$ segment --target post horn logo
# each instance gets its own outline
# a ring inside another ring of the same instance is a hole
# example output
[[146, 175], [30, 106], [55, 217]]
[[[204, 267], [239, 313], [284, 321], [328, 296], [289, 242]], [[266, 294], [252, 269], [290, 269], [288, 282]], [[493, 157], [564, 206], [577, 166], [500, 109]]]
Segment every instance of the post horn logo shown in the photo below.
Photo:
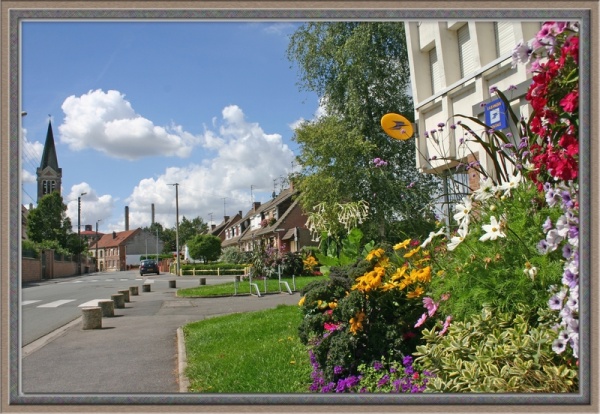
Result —
[[381, 119], [381, 125], [385, 133], [391, 137], [395, 139], [402, 140], [406, 140], [412, 137], [413, 133], [413, 127], [411, 122], [406, 118], [401, 115], [394, 113], [389, 113], [384, 115]]

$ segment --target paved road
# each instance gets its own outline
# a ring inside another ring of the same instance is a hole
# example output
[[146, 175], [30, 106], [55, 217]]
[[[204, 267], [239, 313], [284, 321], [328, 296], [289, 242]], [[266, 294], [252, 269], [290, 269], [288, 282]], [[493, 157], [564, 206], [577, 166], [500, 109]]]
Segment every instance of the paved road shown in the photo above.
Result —
[[[179, 393], [178, 372], [177, 328], [191, 322], [220, 315], [273, 308], [280, 304], [296, 305], [299, 299], [298, 292], [292, 295], [283, 293], [261, 296], [243, 296], [220, 298], [188, 299], [175, 298], [175, 289], [169, 289], [167, 283], [158, 283], [174, 277], [170, 275], [162, 275], [155, 281], [151, 292], [140, 292], [139, 296], [132, 296], [125, 309], [116, 309], [114, 318], [102, 318], [102, 329], [92, 330], [83, 330], [78, 320], [55, 332], [54, 336], [42, 338], [24, 347], [21, 360], [22, 392], [35, 394], [42, 393]], [[178, 287], [184, 278], [177, 278]]]

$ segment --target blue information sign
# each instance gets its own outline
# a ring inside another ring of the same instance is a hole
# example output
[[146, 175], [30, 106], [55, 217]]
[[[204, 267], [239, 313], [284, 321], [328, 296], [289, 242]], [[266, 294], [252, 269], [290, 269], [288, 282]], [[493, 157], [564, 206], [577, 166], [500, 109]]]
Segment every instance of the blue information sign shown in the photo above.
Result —
[[493, 129], [500, 130], [504, 129], [508, 127], [508, 119], [504, 102], [500, 99], [498, 99], [485, 104], [485, 121], [487, 125]]

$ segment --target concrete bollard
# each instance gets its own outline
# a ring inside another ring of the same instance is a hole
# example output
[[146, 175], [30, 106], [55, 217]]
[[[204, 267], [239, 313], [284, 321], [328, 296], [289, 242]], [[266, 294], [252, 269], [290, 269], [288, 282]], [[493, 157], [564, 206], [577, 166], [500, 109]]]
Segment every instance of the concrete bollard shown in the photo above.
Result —
[[124, 308], [125, 306], [124, 294], [114, 294], [112, 296], [111, 294], [111, 299], [115, 304], [115, 308]]
[[138, 286], [132, 286], [130, 287], [129, 288], [130, 294], [131, 296], [135, 296], [139, 294]]
[[98, 307], [87, 307], [82, 309], [83, 318], [82, 321], [82, 329], [85, 330], [94, 329], [98, 329], [102, 328], [102, 308]]
[[176, 288], [176, 280], [169, 280], [169, 288]]
[[143, 284], [142, 287], [142, 291], [145, 292], [150, 292], [151, 290], [151, 284]]
[[114, 310], [115, 302], [112, 300], [100, 300], [102, 301], [98, 301], [98, 305], [102, 310], [102, 316], [105, 317], [113, 317], [114, 315]]
[[206, 278], [200, 278], [199, 280], [199, 284], [202, 285], [206, 285]]
[[119, 290], [118, 293], [123, 294], [124, 298], [124, 302], [128, 303], [129, 301], [130, 303], [130, 293], [129, 289], [125, 290]]

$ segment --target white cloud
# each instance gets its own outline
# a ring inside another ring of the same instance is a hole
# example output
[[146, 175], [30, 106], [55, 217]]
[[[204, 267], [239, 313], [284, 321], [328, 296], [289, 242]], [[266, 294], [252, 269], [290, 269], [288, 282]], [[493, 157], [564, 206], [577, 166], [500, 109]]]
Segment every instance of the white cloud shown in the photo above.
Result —
[[36, 141], [32, 142], [27, 139], [27, 129], [22, 129], [23, 139], [23, 143], [21, 147], [22, 169], [22, 183], [35, 183], [37, 179], [35, 173], [40, 164], [43, 151], [43, 144]]
[[66, 120], [59, 127], [61, 142], [67, 144], [71, 149], [76, 151], [91, 148], [113, 157], [132, 160], [150, 156], [175, 156], [183, 158], [189, 156], [194, 146], [200, 143], [198, 138], [184, 131], [180, 126], [172, 125], [167, 127], [157, 126], [151, 121], [136, 113], [129, 102], [125, 99], [125, 95], [112, 89], [107, 92], [97, 89], [79, 97], [70, 96], [61, 104]]
[[243, 112], [238, 106], [232, 105], [222, 109], [222, 122], [214, 124], [218, 131], [205, 131], [202, 140], [207, 146], [216, 150], [216, 156], [211, 159], [206, 159], [200, 164], [192, 164], [188, 166], [168, 168], [161, 176], [141, 180], [128, 199], [130, 228], [144, 227], [151, 224], [151, 205], [155, 204], [155, 220], [169, 228], [175, 225], [176, 208], [175, 201], [175, 187], [169, 184], [178, 183], [179, 219], [185, 216], [190, 219], [200, 216], [208, 223], [211, 212], [214, 225], [222, 221], [224, 213], [231, 216], [240, 211], [244, 214], [251, 208], [250, 190], [252, 185], [255, 201], [267, 201], [273, 189], [275, 179], [278, 192], [281, 186], [281, 177], [287, 177], [295, 156], [279, 134], [266, 134], [257, 123], [248, 123]]
[[[111, 195], [98, 195], [94, 189], [86, 182], [83, 182], [72, 186], [68, 194], [63, 194], [63, 200], [67, 207], [66, 215], [70, 218], [72, 226], [74, 232], [77, 232], [78, 216], [78, 197], [81, 197], [81, 212], [80, 221], [81, 229], [83, 232], [85, 224], [91, 224], [95, 230], [96, 220], [102, 220], [99, 224], [99, 231], [103, 233], [108, 232], [104, 223], [108, 223], [114, 208], [115, 201]], [[82, 193], [86, 193], [85, 195], [81, 196]]]

